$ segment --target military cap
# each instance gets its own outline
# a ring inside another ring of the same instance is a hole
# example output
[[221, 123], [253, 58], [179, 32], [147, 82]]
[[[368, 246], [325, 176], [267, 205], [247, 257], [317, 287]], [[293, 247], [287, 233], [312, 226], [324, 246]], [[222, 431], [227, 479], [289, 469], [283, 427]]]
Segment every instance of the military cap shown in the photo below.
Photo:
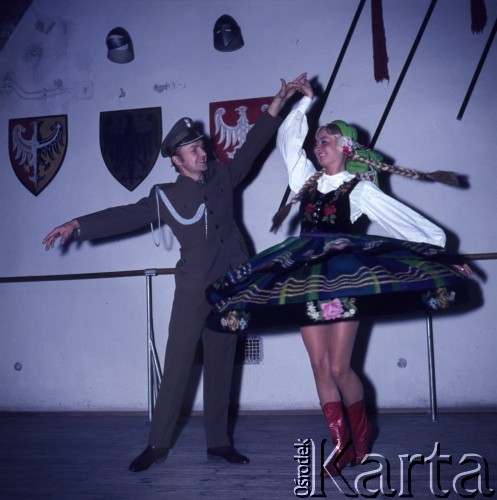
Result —
[[192, 119], [187, 117], [184, 117], [177, 121], [166, 136], [162, 143], [161, 150], [162, 157], [172, 156], [177, 148], [178, 147], [186, 145], [201, 139], [203, 136], [194, 126]]

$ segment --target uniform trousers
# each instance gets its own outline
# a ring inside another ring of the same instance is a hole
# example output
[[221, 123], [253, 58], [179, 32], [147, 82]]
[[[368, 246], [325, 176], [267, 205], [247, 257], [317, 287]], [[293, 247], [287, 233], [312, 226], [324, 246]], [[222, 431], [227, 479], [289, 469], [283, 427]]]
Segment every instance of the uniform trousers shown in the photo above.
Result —
[[205, 297], [204, 290], [180, 289], [176, 288], [169, 327], [169, 336], [167, 342], [162, 379], [154, 409], [148, 442], [152, 446], [163, 448], [171, 448], [175, 428], [181, 411], [199, 340], [203, 343], [203, 378], [204, 420], [207, 448], [231, 445], [228, 433], [228, 413], [237, 336], [208, 330], [204, 325], [210, 309]]

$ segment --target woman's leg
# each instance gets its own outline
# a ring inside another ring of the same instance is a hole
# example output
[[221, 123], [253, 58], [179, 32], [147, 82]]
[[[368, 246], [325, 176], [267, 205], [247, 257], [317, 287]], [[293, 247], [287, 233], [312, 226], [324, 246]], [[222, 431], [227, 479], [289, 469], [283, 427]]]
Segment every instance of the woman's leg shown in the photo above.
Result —
[[334, 475], [354, 458], [352, 447], [346, 449], [350, 436], [342, 404], [342, 400], [348, 410], [350, 424], [355, 452], [355, 463], [360, 463], [369, 449], [373, 429], [367, 419], [363, 400], [364, 394], [363, 386], [359, 378], [350, 366], [356, 336], [359, 325], [359, 321], [350, 321], [311, 326], [301, 328], [302, 337], [310, 358], [319, 399], [335, 445], [343, 456], [338, 462], [327, 468], [330, 474]]
[[341, 469], [355, 460], [355, 452], [351, 442], [349, 429], [342, 402], [342, 397], [346, 404], [357, 397], [362, 397], [363, 391], [360, 381], [349, 365], [351, 358], [358, 326], [358, 322], [342, 322], [302, 327], [301, 332], [304, 344], [308, 352], [315, 380], [318, 395], [323, 411], [335, 448], [332, 459], [324, 465], [325, 471], [332, 476], [338, 475]]
[[350, 364], [359, 322], [355, 321], [344, 321], [322, 325], [312, 325], [301, 328], [301, 334], [310, 359], [319, 400], [322, 405], [328, 402], [342, 400], [347, 407], [363, 398], [364, 392], [360, 379], [352, 369]]

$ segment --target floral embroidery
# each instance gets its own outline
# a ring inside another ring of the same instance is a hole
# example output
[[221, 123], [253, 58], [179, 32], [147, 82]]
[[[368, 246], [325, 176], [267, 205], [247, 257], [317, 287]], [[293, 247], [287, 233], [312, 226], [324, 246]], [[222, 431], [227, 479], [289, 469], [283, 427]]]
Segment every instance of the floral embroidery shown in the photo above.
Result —
[[322, 220], [326, 222], [333, 223], [334, 223], [334, 219], [336, 219], [336, 215], [337, 210], [335, 205], [327, 204], [323, 209], [323, 216]]
[[336, 237], [329, 241], [326, 242], [323, 249], [325, 253], [331, 250], [339, 251], [343, 250], [347, 248], [353, 248], [353, 243], [349, 238], [341, 237]]
[[442, 288], [438, 288], [435, 290], [431, 290], [425, 293], [422, 297], [423, 301], [427, 304], [429, 308], [434, 310], [441, 309], [445, 309], [449, 308], [451, 304], [455, 301], [456, 293], [444, 287]]
[[232, 332], [241, 331], [247, 329], [249, 323], [250, 317], [249, 313], [235, 311], [231, 311], [221, 318], [221, 325], [224, 329]]
[[[332, 199], [323, 207], [320, 198], [313, 203], [307, 203], [303, 212], [303, 216], [302, 217], [304, 221], [311, 221], [319, 216], [318, 213], [322, 211], [322, 221], [332, 224], [335, 223], [337, 209], [335, 203], [342, 195], [347, 193], [350, 189], [352, 182], [349, 181], [344, 183], [337, 188]], [[315, 187], [309, 188], [309, 193], [316, 191]]]
[[336, 134], [338, 135], [334, 135], [336, 142], [337, 150], [348, 156], [354, 153], [357, 146], [355, 142], [349, 137], [340, 135]]
[[311, 301], [307, 302], [307, 316], [312, 320], [317, 322], [320, 321], [326, 321], [340, 319], [349, 319], [355, 316], [357, 312], [357, 308], [355, 305], [355, 298], [336, 298], [325, 301]]
[[385, 242], [382, 240], [370, 240], [372, 241], [367, 241], [364, 245], [364, 250], [366, 251], [373, 250], [381, 246]]
[[310, 203], [308, 203], [305, 208], [304, 213], [307, 219], [308, 217], [309, 221], [311, 217], [314, 210], [314, 205]]
[[223, 280], [219, 280], [213, 284], [215, 289], [221, 289], [226, 288], [232, 285], [240, 282], [244, 280], [252, 271], [252, 267], [250, 263], [246, 263], [241, 265], [232, 271], [226, 274]]
[[353, 245], [350, 239], [346, 238], [339, 238], [337, 237], [325, 242], [323, 245], [321, 250], [315, 249], [311, 249], [302, 254], [302, 260], [311, 262], [320, 259], [331, 251], [341, 251], [348, 247], [352, 247]]
[[333, 320], [341, 317], [344, 312], [342, 304], [339, 299], [335, 299], [329, 302], [321, 303], [321, 309], [324, 320]]
[[314, 321], [319, 321], [321, 317], [320, 313], [317, 311], [315, 302], [307, 302], [307, 316]]
[[437, 255], [443, 252], [443, 248], [442, 250], [439, 248], [432, 245], [430, 245], [430, 246], [423, 250], [422, 255], [425, 256], [430, 257], [436, 255]]

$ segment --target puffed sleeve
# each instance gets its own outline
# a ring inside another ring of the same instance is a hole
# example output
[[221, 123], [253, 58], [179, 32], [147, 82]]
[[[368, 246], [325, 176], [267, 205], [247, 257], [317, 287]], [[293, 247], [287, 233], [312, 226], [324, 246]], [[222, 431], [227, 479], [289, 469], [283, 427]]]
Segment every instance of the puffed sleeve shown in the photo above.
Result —
[[307, 179], [317, 171], [310, 160], [309, 161], [303, 148], [303, 144], [308, 132], [308, 125], [306, 113], [310, 106], [312, 99], [307, 96], [303, 96], [297, 104], [287, 116], [279, 128], [277, 136], [277, 147], [283, 159], [287, 169], [289, 178], [289, 185], [293, 192], [298, 192]]
[[446, 235], [442, 229], [418, 213], [407, 206], [382, 192], [376, 185], [367, 181], [361, 181], [351, 194], [351, 202], [353, 195], [355, 209], [352, 209], [351, 219], [355, 220], [362, 213], [366, 214], [369, 219], [377, 223], [394, 238], [417, 242], [423, 242], [443, 247], [446, 243]]

